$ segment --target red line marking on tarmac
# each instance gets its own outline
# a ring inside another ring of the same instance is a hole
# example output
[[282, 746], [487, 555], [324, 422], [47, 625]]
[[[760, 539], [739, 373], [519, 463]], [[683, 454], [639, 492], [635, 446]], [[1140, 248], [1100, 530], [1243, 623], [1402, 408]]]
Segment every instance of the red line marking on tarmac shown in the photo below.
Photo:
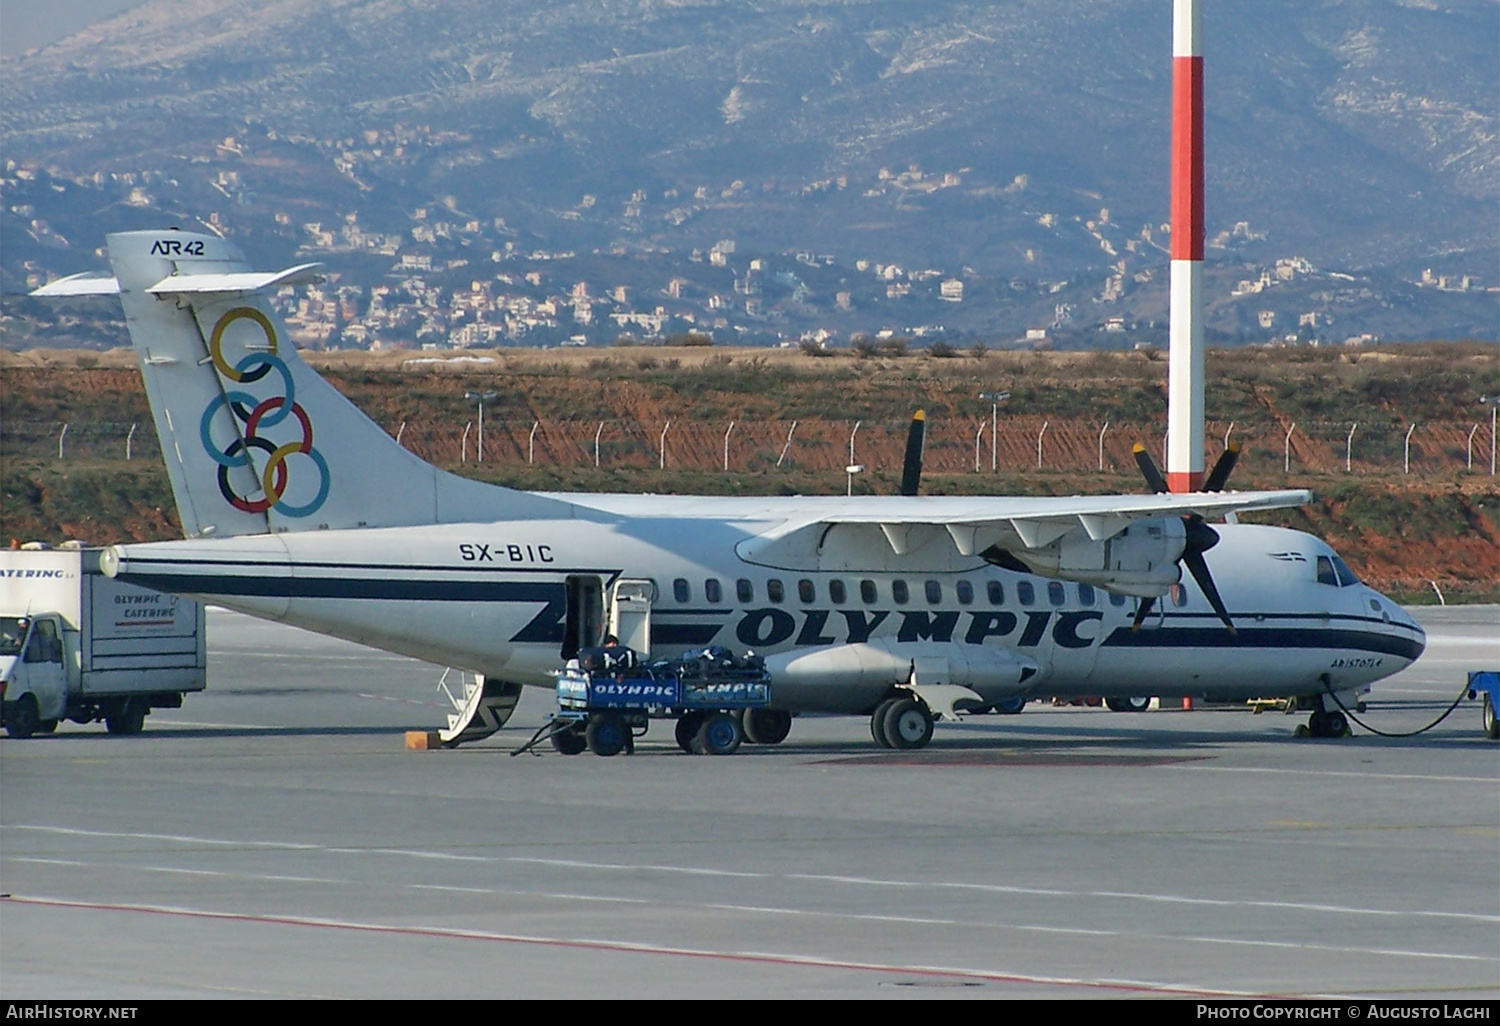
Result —
[[1223, 998], [1274, 997], [1241, 992], [1056, 977], [1049, 977], [956, 968], [906, 966], [851, 961], [829, 958], [749, 952], [727, 952], [618, 941], [554, 938], [435, 927], [407, 927], [282, 915], [259, 915], [159, 906], [85, 902], [61, 899], [0, 895], [0, 903], [5, 903], [108, 912], [126, 912], [207, 920], [315, 928], [387, 935], [490, 942], [578, 950], [681, 957], [717, 961], [889, 974], [896, 973], [928, 978], [969, 980], [1161, 995]]

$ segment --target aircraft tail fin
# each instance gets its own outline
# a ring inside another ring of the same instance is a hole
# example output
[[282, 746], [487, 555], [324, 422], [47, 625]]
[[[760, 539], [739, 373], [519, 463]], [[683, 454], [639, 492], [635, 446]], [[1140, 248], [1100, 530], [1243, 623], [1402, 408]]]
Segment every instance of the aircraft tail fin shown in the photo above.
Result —
[[170, 230], [118, 233], [107, 237], [115, 288], [92, 287], [94, 292], [118, 291], [140, 365], [185, 535], [190, 537], [566, 516], [572, 511], [568, 503], [461, 478], [437, 469], [406, 450], [302, 361], [267, 297], [269, 289], [315, 280], [320, 264], [305, 264], [274, 273], [252, 272], [237, 247], [215, 236]]

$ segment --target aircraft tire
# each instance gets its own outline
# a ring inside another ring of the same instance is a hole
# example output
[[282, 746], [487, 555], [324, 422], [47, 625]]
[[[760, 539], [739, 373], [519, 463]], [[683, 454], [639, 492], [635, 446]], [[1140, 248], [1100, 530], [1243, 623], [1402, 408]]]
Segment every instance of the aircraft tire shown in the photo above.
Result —
[[882, 747], [887, 748], [892, 747], [885, 732], [884, 723], [886, 714], [892, 706], [901, 699], [892, 697], [886, 699], [877, 705], [871, 715], [871, 732], [873, 740]]
[[690, 754], [698, 754], [695, 745], [698, 732], [703, 722], [703, 714], [699, 712], [688, 712], [678, 718], [675, 725], [675, 740], [683, 752]]
[[51, 734], [55, 732], [59, 724], [59, 720], [55, 718], [49, 719], [42, 719], [38, 721], [37, 733], [44, 734]]
[[28, 739], [39, 729], [40, 721], [38, 706], [34, 695], [29, 693], [22, 696], [12, 704], [6, 719], [6, 731], [9, 737], [17, 739]]
[[1482, 712], [1484, 731], [1486, 737], [1491, 740], [1500, 740], [1500, 721], [1497, 721], [1495, 708], [1489, 694], [1485, 693], [1483, 697]]
[[792, 719], [790, 713], [782, 710], [764, 709], [749, 709], [745, 713], [743, 722], [745, 741], [754, 744], [779, 744], [789, 735]]
[[887, 739], [888, 747], [899, 750], [913, 750], [925, 747], [930, 741], [933, 731], [933, 717], [924, 704], [915, 699], [905, 698], [896, 700], [887, 710], [883, 720], [883, 731]]
[[1029, 701], [1023, 697], [1013, 697], [1004, 699], [993, 704], [990, 708], [995, 712], [1007, 715], [1015, 715], [1021, 713]]
[[730, 713], [719, 712], [710, 715], [703, 721], [696, 738], [697, 750], [703, 754], [712, 755], [730, 755], [739, 749], [743, 736], [738, 718]]
[[1334, 711], [1326, 713], [1326, 737], [1339, 738], [1350, 735], [1351, 731], [1346, 717], [1341, 711]]
[[608, 713], [592, 716], [586, 729], [587, 747], [598, 756], [605, 757], [615, 756], [625, 749], [629, 730], [618, 716]]
[[575, 724], [553, 733], [550, 738], [553, 748], [558, 752], [565, 755], [579, 755], [588, 748], [588, 741], [584, 731]]

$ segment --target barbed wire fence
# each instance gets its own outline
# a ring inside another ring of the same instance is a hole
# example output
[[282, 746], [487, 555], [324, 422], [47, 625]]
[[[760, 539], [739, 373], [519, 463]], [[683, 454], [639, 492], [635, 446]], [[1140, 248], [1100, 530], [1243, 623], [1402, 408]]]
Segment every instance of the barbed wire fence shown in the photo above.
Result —
[[[742, 473], [793, 468], [842, 474], [847, 465], [859, 463], [875, 471], [898, 473], [909, 422], [822, 418], [770, 421], [728, 417], [713, 421], [665, 417], [654, 423], [638, 419], [485, 420], [481, 442], [476, 419], [426, 417], [383, 425], [392, 437], [421, 458], [443, 465], [478, 463], [482, 444], [483, 463], [500, 466], [659, 469]], [[1208, 462], [1233, 441], [1244, 446], [1240, 470], [1262, 477], [1276, 473], [1371, 474], [1429, 477], [1466, 473], [1495, 475], [1496, 440], [1490, 422], [1322, 421], [1290, 424], [1208, 422], [1205, 433]], [[1166, 437], [1164, 424], [1112, 423], [1038, 416], [1009, 417], [992, 436], [989, 416], [927, 422], [924, 466], [928, 473], [948, 475], [1041, 471], [1134, 473], [1133, 444], [1142, 443], [1160, 465], [1165, 463]], [[162, 450], [151, 422], [71, 421], [7, 421], [0, 424], [0, 455], [9, 460], [160, 461]]]

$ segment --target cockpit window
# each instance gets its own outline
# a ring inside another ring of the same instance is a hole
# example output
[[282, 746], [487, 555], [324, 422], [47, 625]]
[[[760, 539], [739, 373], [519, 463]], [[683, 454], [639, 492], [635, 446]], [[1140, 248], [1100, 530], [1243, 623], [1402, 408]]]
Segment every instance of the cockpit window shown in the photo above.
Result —
[[1335, 586], [1340, 585], [1330, 556], [1316, 556], [1317, 580], [1320, 584]]
[[1348, 565], [1339, 557], [1339, 556], [1333, 555], [1332, 560], [1341, 588], [1361, 583], [1359, 579]]

